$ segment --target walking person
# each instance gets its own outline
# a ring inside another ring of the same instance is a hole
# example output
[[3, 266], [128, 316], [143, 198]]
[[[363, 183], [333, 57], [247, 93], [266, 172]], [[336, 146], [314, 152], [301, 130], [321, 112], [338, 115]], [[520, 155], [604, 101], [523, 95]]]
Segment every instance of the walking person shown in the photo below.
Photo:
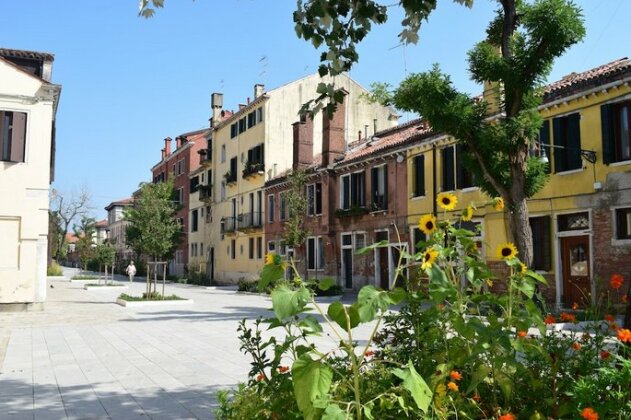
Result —
[[129, 265], [127, 266], [126, 270], [125, 270], [129, 277], [129, 282], [132, 283], [133, 281], [133, 279], [136, 273], [136, 268], [133, 261], [130, 261]]

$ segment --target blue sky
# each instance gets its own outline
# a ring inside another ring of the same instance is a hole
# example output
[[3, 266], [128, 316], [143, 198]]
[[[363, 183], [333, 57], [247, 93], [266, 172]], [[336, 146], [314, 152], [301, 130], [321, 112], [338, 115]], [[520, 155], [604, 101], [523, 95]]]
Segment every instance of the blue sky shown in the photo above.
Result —
[[[210, 94], [215, 91], [224, 93], [224, 107], [234, 110], [250, 96], [255, 83], [263, 83], [269, 89], [317, 71], [319, 54], [308, 44], [295, 36], [292, 19], [296, 0], [166, 0], [166, 7], [149, 20], [137, 17], [137, 0], [5, 0], [0, 18], [0, 47], [50, 52], [54, 54], [53, 81], [63, 85], [57, 125], [57, 160], [55, 188], [65, 193], [85, 186], [92, 193], [95, 217], [105, 217], [103, 207], [112, 201], [130, 195], [141, 181], [151, 180], [150, 168], [159, 161], [163, 138], [206, 127], [210, 113]], [[375, 28], [360, 47], [360, 60], [350, 75], [366, 87], [375, 80], [397, 85], [407, 74], [429, 69], [433, 63], [439, 63], [460, 89], [477, 95], [480, 89], [467, 78], [466, 53], [481, 38], [497, 3], [489, 0], [477, 0], [472, 10], [444, 0], [421, 30], [419, 45], [399, 47], [397, 37], [401, 16], [393, 13], [386, 25]], [[575, 0], [583, 8], [587, 29], [587, 38], [557, 61], [549, 80], [556, 80], [573, 71], [582, 71], [628, 55], [630, 49], [623, 47], [631, 37], [631, 0]]]

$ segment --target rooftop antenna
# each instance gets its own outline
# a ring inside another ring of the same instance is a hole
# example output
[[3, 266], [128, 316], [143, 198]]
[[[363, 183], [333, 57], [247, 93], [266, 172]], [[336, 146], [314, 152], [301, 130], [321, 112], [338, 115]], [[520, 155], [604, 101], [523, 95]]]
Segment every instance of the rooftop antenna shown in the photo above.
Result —
[[261, 66], [261, 71], [258, 76], [261, 81], [263, 84], [267, 84], [267, 75], [268, 59], [267, 55], [262, 55], [260, 59], [259, 58], [259, 62]]

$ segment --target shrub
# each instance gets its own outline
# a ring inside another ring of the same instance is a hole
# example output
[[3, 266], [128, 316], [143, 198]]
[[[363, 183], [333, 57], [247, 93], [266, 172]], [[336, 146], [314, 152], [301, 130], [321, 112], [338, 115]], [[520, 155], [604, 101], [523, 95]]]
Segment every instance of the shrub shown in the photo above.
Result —
[[53, 261], [50, 266], [47, 267], [47, 276], [63, 276], [63, 271], [60, 265]]
[[98, 277], [100, 276], [92, 275], [76, 275], [71, 278], [73, 280], [92, 280], [100, 278]]
[[[343, 294], [344, 290], [342, 286], [335, 284], [335, 280], [329, 277], [321, 280], [317, 280], [312, 283], [307, 283], [307, 287], [317, 296], [338, 296]], [[322, 289], [318, 286], [325, 283], [331, 286], [325, 289]]]
[[142, 296], [132, 296], [124, 293], [119, 296], [120, 299], [128, 301], [132, 301], [155, 300], [183, 300], [185, 299], [176, 295], [166, 295], [163, 297], [160, 293], [156, 292], [151, 292], [147, 298], [147, 293], [143, 293]]
[[254, 293], [258, 292], [258, 280], [247, 280], [244, 278], [240, 278], [238, 282], [238, 286], [237, 290], [241, 292], [250, 292]]

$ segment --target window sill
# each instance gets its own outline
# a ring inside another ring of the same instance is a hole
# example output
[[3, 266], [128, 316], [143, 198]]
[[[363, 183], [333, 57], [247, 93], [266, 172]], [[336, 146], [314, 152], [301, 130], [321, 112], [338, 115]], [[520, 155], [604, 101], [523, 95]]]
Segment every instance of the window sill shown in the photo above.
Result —
[[618, 161], [610, 163], [609, 164], [610, 167], [622, 166], [631, 165], [631, 160], [626, 160], [622, 161]]
[[460, 191], [463, 193], [478, 191], [480, 188], [477, 186], [471, 186], [473, 187], [469, 187], [461, 189]]
[[423, 195], [419, 196], [412, 196], [408, 199], [411, 201], [415, 201], [423, 199], [427, 197], [426, 195]]
[[585, 170], [585, 167], [583, 167], [579, 169], [567, 170], [569, 171], [557, 172], [553, 174], [555, 175], [563, 176], [570, 175], [582, 172]]
[[631, 239], [615, 239], [615, 238], [611, 240], [611, 245], [614, 246], [625, 246], [623, 247], [631, 246]]

